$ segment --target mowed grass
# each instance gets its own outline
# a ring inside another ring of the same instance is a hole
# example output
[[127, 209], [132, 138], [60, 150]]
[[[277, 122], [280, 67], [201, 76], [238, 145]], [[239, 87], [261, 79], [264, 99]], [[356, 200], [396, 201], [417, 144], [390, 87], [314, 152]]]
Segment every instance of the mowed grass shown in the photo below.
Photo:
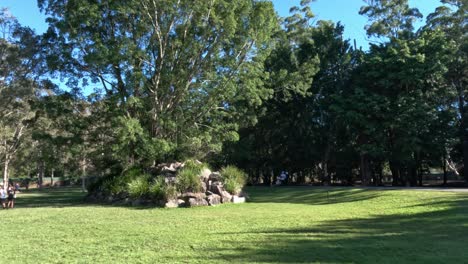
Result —
[[383, 191], [341, 188], [331, 189], [300, 187], [257, 187], [248, 189], [252, 201], [246, 204], [184, 209], [136, 208], [86, 204], [82, 202], [83, 194], [77, 189], [61, 189], [20, 193], [15, 210], [0, 210], [2, 242], [1, 249], [4, 263], [263, 263], [468, 263], [468, 194], [426, 191]]

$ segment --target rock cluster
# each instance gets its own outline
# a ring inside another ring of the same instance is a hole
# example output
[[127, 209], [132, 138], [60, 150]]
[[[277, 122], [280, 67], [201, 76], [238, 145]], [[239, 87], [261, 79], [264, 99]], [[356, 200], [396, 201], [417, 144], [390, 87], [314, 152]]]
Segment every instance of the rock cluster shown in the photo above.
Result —
[[[201, 173], [200, 176], [202, 188], [202, 192], [193, 193], [193, 192], [180, 193], [176, 199], [171, 199], [165, 202], [164, 206], [169, 208], [180, 207], [215, 206], [224, 203], [244, 203], [246, 200], [246, 194], [242, 192], [238, 194], [232, 194], [226, 191], [221, 180], [221, 176], [219, 172], [212, 172], [208, 169], [204, 168]], [[166, 177], [166, 182], [175, 182], [176, 178], [176, 173], [178, 169], [183, 168], [184, 164], [181, 162], [163, 166], [163, 172]], [[175, 170], [171, 169], [175, 167]]]
[[[230, 193], [225, 189], [221, 180], [222, 178], [219, 172], [211, 172], [209, 169], [205, 168], [200, 172], [200, 179], [202, 188], [201, 192], [190, 192], [178, 193], [176, 198], [164, 200], [165, 201], [155, 201], [151, 199], [141, 198], [134, 199], [130, 198], [128, 194], [123, 193], [115, 196], [109, 195], [105, 195], [103, 192], [91, 193], [85, 198], [90, 202], [102, 202], [120, 205], [143, 206], [160, 206], [168, 208], [187, 207], [214, 206], [226, 203], [242, 203], [246, 202], [247, 194], [243, 192], [236, 194]], [[184, 163], [176, 162], [177, 163], [161, 164], [157, 166], [159, 174], [165, 177], [165, 182], [168, 184], [175, 184], [177, 179], [177, 171], [184, 167]]]

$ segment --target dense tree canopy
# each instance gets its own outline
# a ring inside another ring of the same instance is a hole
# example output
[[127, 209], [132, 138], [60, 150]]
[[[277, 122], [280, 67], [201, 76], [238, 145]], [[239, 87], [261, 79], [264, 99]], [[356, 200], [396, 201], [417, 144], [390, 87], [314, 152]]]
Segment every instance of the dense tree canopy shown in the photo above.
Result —
[[[194, 158], [210, 163], [216, 168], [233, 163], [249, 172], [252, 182], [271, 182], [280, 170], [289, 170], [294, 182], [316, 181], [325, 184], [371, 184], [418, 185], [430, 170], [441, 169], [464, 175], [468, 182], [467, 15], [466, 1], [444, 0], [420, 29], [413, 23], [423, 16], [418, 10], [409, 6], [408, 1], [368, 0], [359, 12], [370, 20], [366, 30], [372, 42], [369, 50], [363, 51], [343, 36], [345, 24], [314, 20], [312, 1], [303, 0], [285, 19], [277, 16], [270, 1], [250, 0], [227, 1], [183, 0], [96, 1], [80, 0], [38, 0], [39, 7], [48, 17], [49, 29], [41, 36], [36, 36], [32, 30], [21, 27], [5, 9], [0, 15], [0, 160], [5, 182], [11, 173], [16, 177], [30, 177], [59, 176], [74, 178], [93, 176], [117, 175], [134, 165], [149, 171], [159, 163]], [[48, 77], [61, 82], [54, 86]]]

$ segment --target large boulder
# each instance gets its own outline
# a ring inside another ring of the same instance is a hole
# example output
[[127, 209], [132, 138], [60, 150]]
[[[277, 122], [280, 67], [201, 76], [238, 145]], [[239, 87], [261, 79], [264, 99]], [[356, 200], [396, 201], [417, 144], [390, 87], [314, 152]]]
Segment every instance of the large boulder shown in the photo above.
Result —
[[194, 198], [189, 198], [187, 202], [187, 206], [190, 207], [191, 207], [208, 206], [208, 202], [204, 199]]
[[221, 180], [221, 174], [218, 172], [212, 172], [209, 176], [209, 180], [213, 181], [211, 182], [216, 182]]
[[225, 191], [222, 191], [221, 195], [221, 199], [222, 203], [230, 203], [232, 199], [232, 195], [228, 192], [224, 190]]
[[211, 191], [213, 193], [220, 195], [222, 195], [222, 192], [225, 191], [223, 186], [220, 182], [216, 182], [214, 183], [210, 186], [209, 191]]
[[210, 194], [212, 195], [208, 195], [206, 199], [207, 200], [209, 205], [212, 206], [218, 205], [221, 204], [221, 196], [216, 194]]
[[180, 207], [186, 207], [187, 203], [185, 200], [181, 199], [177, 199], [178, 205]]
[[164, 207], [167, 208], [175, 208], [179, 207], [179, 204], [177, 199], [170, 199], [165, 203]]
[[201, 182], [202, 191], [204, 194], [207, 190], [207, 186], [206, 182]]
[[207, 168], [203, 168], [200, 174], [200, 176], [204, 182], [207, 182], [209, 179], [211, 174], [212, 174], [211, 170]]
[[183, 163], [177, 162], [173, 162], [175, 163], [166, 163], [160, 164], [157, 166], [161, 172], [169, 172], [174, 173], [178, 170], [183, 167]]
[[205, 193], [201, 193], [185, 192], [187, 193], [182, 193], [179, 197], [185, 200], [188, 200], [186, 199], [190, 198], [205, 199], [206, 198], [206, 194]]

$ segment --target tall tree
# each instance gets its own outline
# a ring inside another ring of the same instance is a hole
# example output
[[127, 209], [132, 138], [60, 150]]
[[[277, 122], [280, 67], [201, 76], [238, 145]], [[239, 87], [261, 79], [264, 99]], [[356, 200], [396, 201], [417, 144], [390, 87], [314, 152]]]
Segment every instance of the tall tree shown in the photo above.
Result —
[[[116, 120], [121, 130], [122, 145], [129, 149], [129, 162], [133, 162], [141, 145], [154, 144], [154, 148], [164, 145], [175, 144], [174, 157], [188, 155], [202, 156], [213, 151], [219, 151], [221, 142], [226, 139], [236, 139], [235, 132], [241, 122], [250, 120], [246, 111], [260, 104], [269, 94], [262, 84], [263, 60], [269, 49], [269, 40], [273, 30], [278, 24], [271, 2], [245, 0], [235, 1], [150, 0], [136, 1], [91, 1], [39, 0], [40, 7], [47, 13], [50, 26], [47, 40], [51, 48], [49, 63], [53, 68], [66, 74], [70, 85], [100, 84], [107, 96], [116, 98], [115, 107], [121, 108], [121, 116]], [[138, 132], [133, 137], [122, 136], [130, 131]]]
[[447, 44], [449, 44], [451, 53], [447, 63], [446, 83], [445, 84], [447, 88], [455, 92], [457, 96], [456, 102], [450, 102], [458, 105], [458, 109], [460, 141], [462, 147], [463, 165], [463, 174], [465, 178], [466, 184], [468, 184], [468, 115], [467, 111], [468, 97], [468, 37], [466, 33], [468, 30], [468, 5], [466, 1], [458, 0], [443, 0], [444, 5], [436, 9], [434, 13], [430, 14], [427, 19], [426, 30], [442, 30], [445, 34]]
[[0, 12], [0, 114], [0, 159], [3, 165], [3, 182], [6, 189], [9, 177], [9, 166], [19, 149], [34, 115], [30, 108], [30, 101], [36, 99], [36, 92], [43, 85], [47, 85], [47, 82], [41, 83], [38, 76], [40, 65], [38, 45], [39, 40], [31, 29], [21, 27], [15, 18], [9, 14], [8, 10], [2, 9]]

